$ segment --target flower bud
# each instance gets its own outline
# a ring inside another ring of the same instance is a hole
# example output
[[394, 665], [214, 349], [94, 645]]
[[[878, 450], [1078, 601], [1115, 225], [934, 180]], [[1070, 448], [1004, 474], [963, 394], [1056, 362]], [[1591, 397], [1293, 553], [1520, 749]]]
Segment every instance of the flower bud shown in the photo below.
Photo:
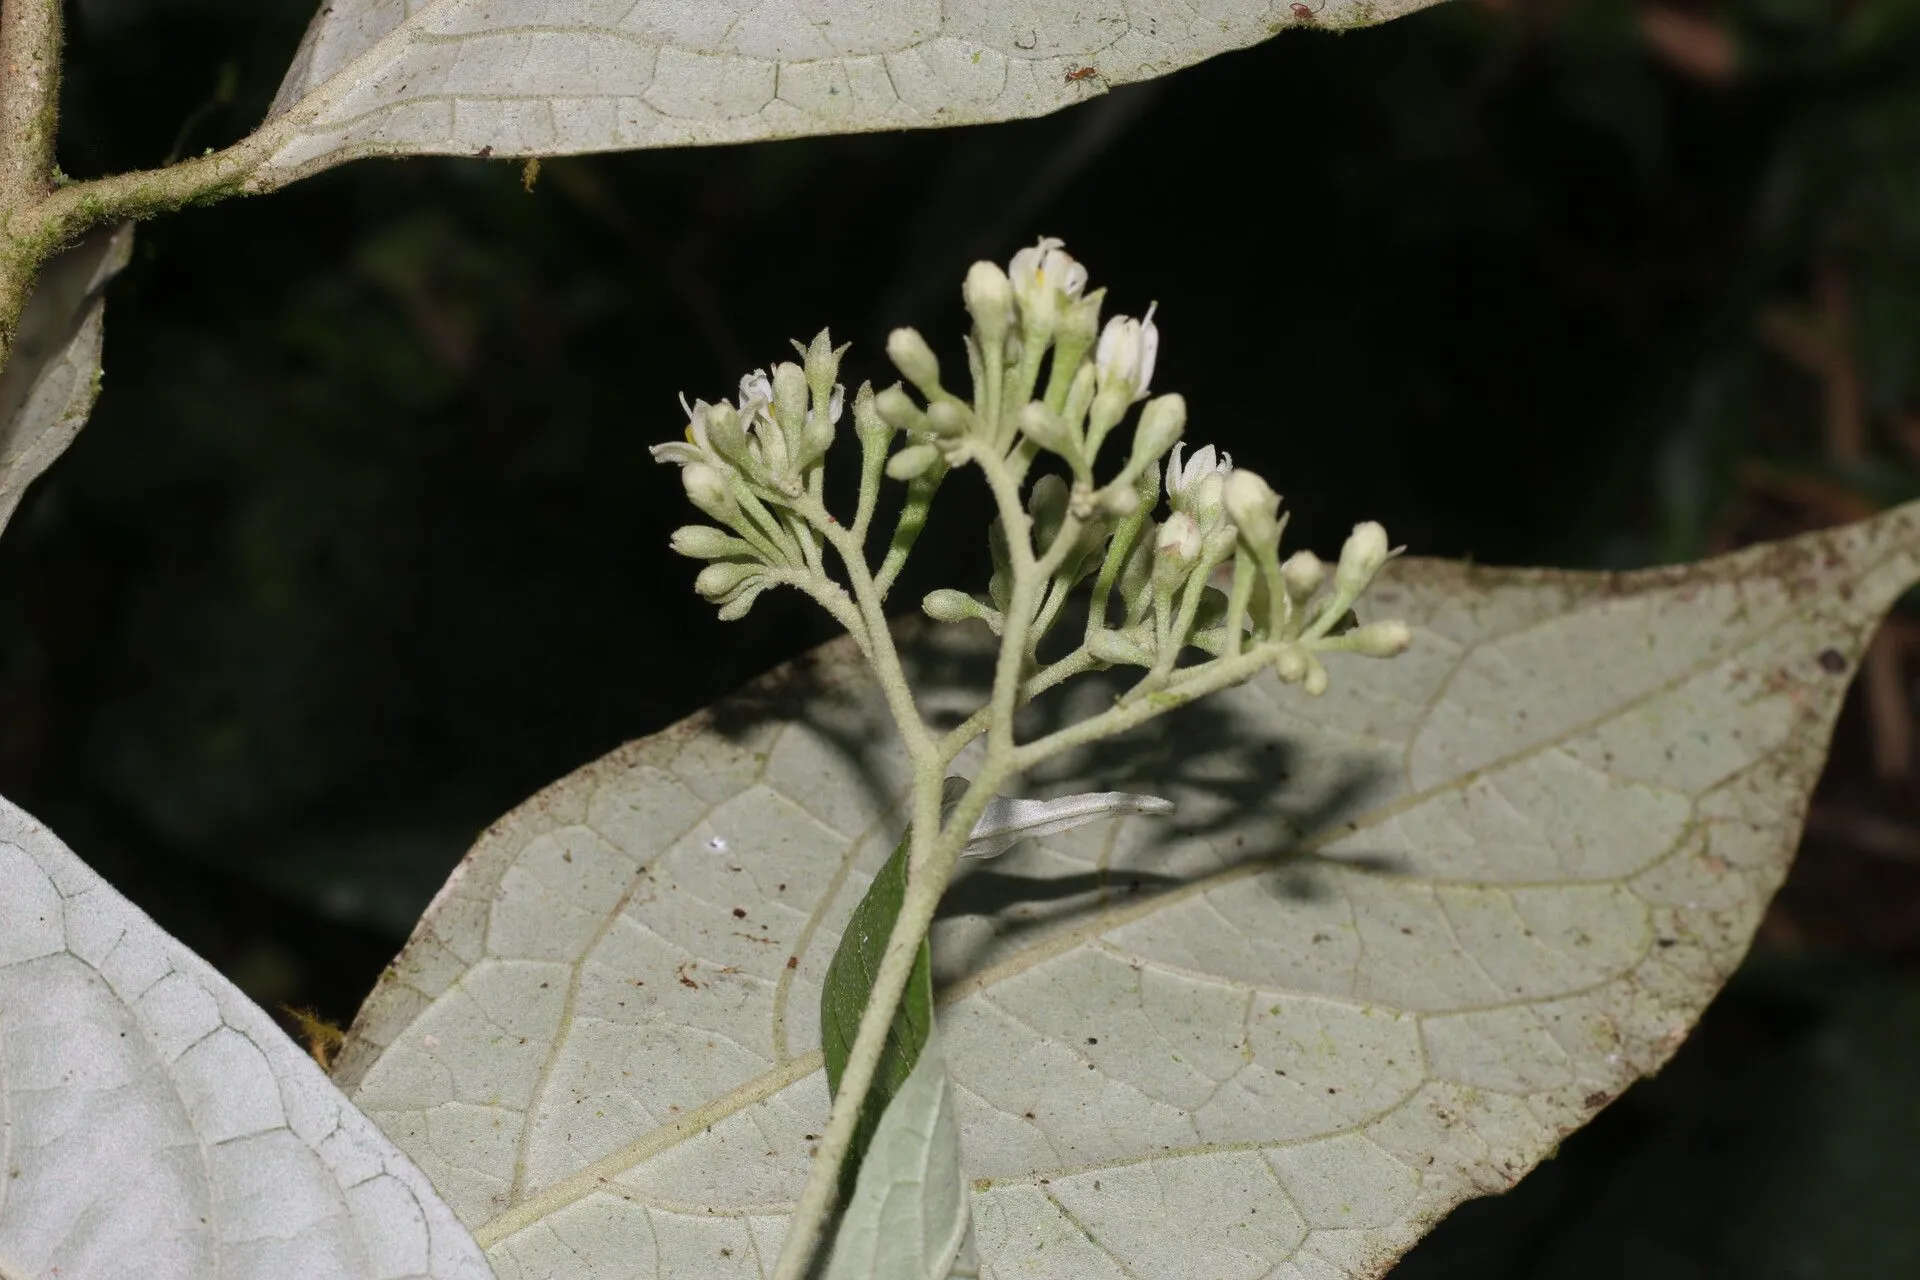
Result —
[[[749, 457], [748, 440], [739, 414], [732, 404], [724, 401], [718, 404], [706, 406], [697, 411], [702, 417], [707, 440], [713, 451], [736, 466], [745, 466]], [[696, 437], [700, 429], [695, 428]]]
[[899, 328], [892, 331], [887, 342], [887, 352], [891, 360], [904, 376], [931, 399], [940, 386], [939, 362], [920, 333], [911, 328]]
[[697, 575], [694, 586], [697, 593], [710, 601], [719, 601], [751, 578], [759, 576], [759, 566], [729, 561], [710, 563]]
[[1175, 393], [1161, 396], [1149, 401], [1142, 411], [1136, 428], [1130, 465], [1134, 460], [1149, 464], [1157, 462], [1180, 438], [1186, 422], [1186, 406], [1182, 395]]
[[1334, 577], [1335, 590], [1349, 598], [1357, 596], [1364, 590], [1391, 555], [1385, 530], [1380, 523], [1370, 521], [1357, 524], [1343, 547]]
[[1305, 677], [1308, 671], [1308, 655], [1296, 644], [1283, 644], [1277, 651], [1273, 664], [1277, 677], [1285, 683], [1295, 683]]
[[1324, 694], [1329, 684], [1329, 677], [1325, 666], [1311, 653], [1304, 654], [1306, 667], [1302, 690], [1309, 696], [1317, 698]]
[[766, 579], [762, 578], [748, 582], [722, 604], [717, 615], [719, 620], [725, 622], [736, 621], [746, 616], [757, 599], [769, 584]]
[[874, 405], [881, 418], [890, 426], [899, 431], [924, 431], [929, 429], [925, 414], [900, 385], [896, 383], [878, 393], [874, 400]]
[[870, 384], [863, 382], [856, 393], [853, 408], [855, 430], [865, 445], [868, 441], [876, 442], [881, 449], [891, 440], [897, 429], [876, 408], [877, 397]]
[[963, 284], [963, 300], [983, 340], [986, 352], [990, 356], [998, 354], [1006, 332], [1015, 318], [1012, 287], [1006, 272], [994, 263], [980, 260], [970, 268]]
[[1157, 358], [1158, 332], [1152, 321], [1154, 307], [1150, 306], [1145, 318], [1137, 320], [1130, 317], [1116, 316], [1109, 321], [1100, 335], [1095, 357], [1095, 363], [1101, 391], [1111, 390], [1131, 402], [1145, 398]]
[[1099, 318], [1106, 292], [1103, 288], [1067, 305], [1062, 314], [1057, 337], [1058, 346], [1082, 354], [1093, 347], [1100, 332]]
[[1226, 478], [1222, 494], [1222, 501], [1228, 517], [1241, 536], [1256, 547], [1271, 548], [1278, 542], [1277, 515], [1280, 499], [1262, 477], [1243, 468], [1235, 470]]
[[1223, 562], [1232, 554], [1237, 536], [1235, 530], [1230, 527], [1222, 526], [1204, 534], [1201, 541], [1201, 557], [1211, 563]]
[[1104, 513], [1123, 520], [1132, 516], [1139, 510], [1140, 498], [1136, 490], [1124, 487], [1105, 489], [1100, 497], [1099, 508]]
[[974, 620], [985, 620], [997, 630], [1000, 619], [999, 614], [965, 592], [949, 589], [931, 591], [923, 599], [921, 609], [933, 620], [946, 623], [957, 623]]
[[790, 440], [797, 437], [805, 422], [808, 390], [804, 370], [798, 365], [791, 362], [784, 362], [775, 366], [773, 373], [773, 402], [774, 416]]
[[797, 451], [796, 464], [802, 472], [808, 471], [824, 459], [836, 435], [837, 423], [844, 410], [844, 388], [837, 384], [831, 387], [823, 404], [818, 397], [813, 397], [815, 407], [808, 410], [803, 428], [800, 434], [800, 446]]
[[949, 399], [941, 399], [930, 404], [926, 414], [926, 426], [935, 435], [943, 439], [956, 439], [970, 432], [973, 421], [971, 413], [961, 402]]
[[683, 467], [681, 477], [684, 489], [694, 506], [712, 518], [723, 522], [730, 521], [737, 508], [737, 501], [724, 476], [715, 468], [704, 463], [694, 462]]
[[828, 329], [822, 329], [802, 351], [806, 381], [816, 400], [826, 399], [836, 381], [841, 358], [848, 346], [844, 345], [837, 349], [832, 346]]
[[1371, 657], [1394, 657], [1410, 648], [1412, 638], [1410, 629], [1404, 621], [1392, 620], [1361, 625], [1344, 635], [1345, 646], [1349, 651]]
[[1313, 552], [1303, 550], [1289, 557], [1279, 568], [1288, 594], [1296, 603], [1305, 601], [1319, 588], [1325, 577], [1325, 565]]
[[923, 443], [910, 445], [896, 453], [888, 460], [885, 470], [888, 476], [899, 481], [912, 481], [925, 473], [938, 460], [938, 451], [933, 445]]
[[1212, 471], [1200, 476], [1183, 492], [1182, 497], [1187, 508], [1204, 528], [1217, 527], [1225, 522], [1223, 499], [1224, 486], [1226, 477], [1218, 471]]
[[1021, 433], [1039, 447], [1071, 461], [1077, 460], [1081, 452], [1081, 442], [1060, 416], [1040, 401], [1031, 401], [1021, 409], [1018, 420]]
[[671, 534], [670, 545], [673, 552], [690, 558], [711, 560], [729, 556], [749, 555], [753, 553], [750, 545], [743, 540], [711, 526], [691, 525], [678, 528]]

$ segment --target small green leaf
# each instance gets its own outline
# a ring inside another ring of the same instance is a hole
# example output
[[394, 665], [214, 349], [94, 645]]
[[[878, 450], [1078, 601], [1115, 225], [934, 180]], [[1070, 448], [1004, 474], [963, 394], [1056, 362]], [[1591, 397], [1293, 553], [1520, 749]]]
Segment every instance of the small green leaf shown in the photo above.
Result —
[[[836, 1095], [890, 935], [902, 906], [907, 882], [907, 858], [912, 829], [908, 830], [857, 906], [828, 968], [821, 996], [822, 1047], [830, 1092]], [[842, 1199], [851, 1198], [856, 1171], [886, 1108], [905, 1083], [927, 1041], [932, 1022], [931, 948], [922, 940], [905, 993], [895, 1015], [842, 1172]]]
[[936, 1036], [924, 1048], [924, 1052], [882, 1117], [835, 1241], [825, 1280], [941, 1280], [978, 1274], [970, 1228], [969, 1193], [960, 1165], [959, 1132], [944, 1057]]

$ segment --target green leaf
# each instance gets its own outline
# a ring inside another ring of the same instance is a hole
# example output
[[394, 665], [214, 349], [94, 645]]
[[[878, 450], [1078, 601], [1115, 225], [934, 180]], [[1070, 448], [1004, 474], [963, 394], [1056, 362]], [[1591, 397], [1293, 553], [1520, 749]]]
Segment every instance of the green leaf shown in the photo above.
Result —
[[[1031, 779], [1036, 795], [1128, 785], [1175, 799], [1179, 817], [1099, 823], [965, 864], [932, 930], [933, 981], [984, 1276], [1066, 1280], [1133, 1275], [1377, 1276], [1463, 1199], [1505, 1190], [1606, 1103], [1669, 1058], [1741, 958], [1789, 862], [1850, 676], [1888, 603], [1920, 577], [1920, 505], [1858, 524], [1685, 567], [1609, 575], [1396, 560], [1369, 600], [1414, 629], [1413, 650], [1387, 663], [1348, 658], [1322, 699], [1262, 677]], [[775, 1251], [829, 1107], [818, 1017], [824, 976], [855, 909], [893, 850], [907, 769], [870, 676], [852, 643], [837, 641], [717, 709], [588, 765], [495, 824], [470, 854], [356, 1020], [336, 1074], [344, 1089], [424, 1169], [503, 1274], [597, 1280], [749, 1280]], [[984, 640], [930, 626], [902, 632], [928, 705], [947, 715], [977, 705]], [[1075, 695], [1082, 713], [1112, 694], [1096, 684]]]
[[[889, 936], [900, 911], [906, 888], [910, 829], [875, 877], [866, 895], [858, 903], [829, 965], [821, 995], [822, 1046], [829, 1091], [836, 1096]], [[914, 1069], [931, 1030], [933, 996], [930, 946], [922, 940], [906, 989], [896, 1012], [842, 1172], [843, 1200], [852, 1197], [855, 1174], [887, 1107]]]
[[834, 1241], [825, 1280], [946, 1280], [953, 1275], [976, 1275], [966, 1185], [960, 1169], [959, 1131], [944, 1059], [937, 1036], [929, 1038], [917, 1062], [881, 1118]]

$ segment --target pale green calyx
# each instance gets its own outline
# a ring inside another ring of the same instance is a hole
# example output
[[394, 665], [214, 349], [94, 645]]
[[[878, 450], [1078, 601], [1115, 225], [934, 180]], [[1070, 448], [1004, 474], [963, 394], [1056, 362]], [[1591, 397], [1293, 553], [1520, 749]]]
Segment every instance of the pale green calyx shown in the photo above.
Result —
[[[743, 616], [764, 589], [785, 585], [807, 593], [849, 631], [873, 667], [914, 768], [907, 888], [788, 1238], [773, 1278], [803, 1276], [894, 1010], [942, 890], [982, 816], [1015, 776], [1058, 753], [1134, 727], [1188, 701], [1268, 671], [1316, 696], [1331, 682], [1325, 653], [1390, 658], [1414, 639], [1402, 622], [1354, 619], [1354, 606], [1393, 553], [1378, 524], [1357, 525], [1330, 577], [1309, 552], [1279, 559], [1286, 520], [1271, 486], [1210, 445], [1186, 451], [1187, 402], [1176, 393], [1147, 398], [1160, 347], [1155, 312], [1099, 322], [1105, 295], [1057, 240], [1043, 239], [1007, 265], [976, 264], [965, 277], [967, 387], [945, 385], [938, 356], [915, 329], [894, 329], [885, 345], [905, 384], [855, 394], [858, 494], [850, 516], [828, 511], [826, 473], [843, 407], [840, 356], [824, 331], [789, 361], [744, 377], [736, 401], [690, 406], [685, 438], [654, 447], [657, 460], [679, 464], [688, 498], [713, 522], [675, 531], [673, 549], [704, 562], [694, 586], [727, 620]], [[938, 624], [985, 624], [1001, 644], [989, 697], [958, 725], [934, 727], [922, 715], [886, 618], [885, 605], [947, 476], [956, 469], [978, 472], [997, 511], [987, 534], [994, 569], [983, 593], [944, 588], [925, 595], [920, 608]], [[1131, 684], [1092, 716], [1023, 742], [1015, 734], [1015, 712], [1052, 688], [1083, 674], [1135, 668]], [[943, 777], [959, 753], [984, 738], [976, 773], [959, 798], [943, 797]], [[889, 479], [906, 485], [889, 535], [874, 532]], [[1139, 405], [1137, 421], [1125, 451], [1106, 446]]]

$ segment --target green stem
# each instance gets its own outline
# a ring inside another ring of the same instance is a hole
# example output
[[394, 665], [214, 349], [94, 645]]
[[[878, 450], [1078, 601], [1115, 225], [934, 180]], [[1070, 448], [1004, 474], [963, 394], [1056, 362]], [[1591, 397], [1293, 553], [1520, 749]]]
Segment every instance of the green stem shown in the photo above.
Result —
[[1127, 731], [1208, 694], [1248, 680], [1276, 658], [1276, 647], [1271, 642], [1231, 658], [1222, 658], [1191, 668], [1164, 690], [1118, 706], [1018, 747], [1009, 758], [1008, 773], [1021, 773], [1063, 751]]

